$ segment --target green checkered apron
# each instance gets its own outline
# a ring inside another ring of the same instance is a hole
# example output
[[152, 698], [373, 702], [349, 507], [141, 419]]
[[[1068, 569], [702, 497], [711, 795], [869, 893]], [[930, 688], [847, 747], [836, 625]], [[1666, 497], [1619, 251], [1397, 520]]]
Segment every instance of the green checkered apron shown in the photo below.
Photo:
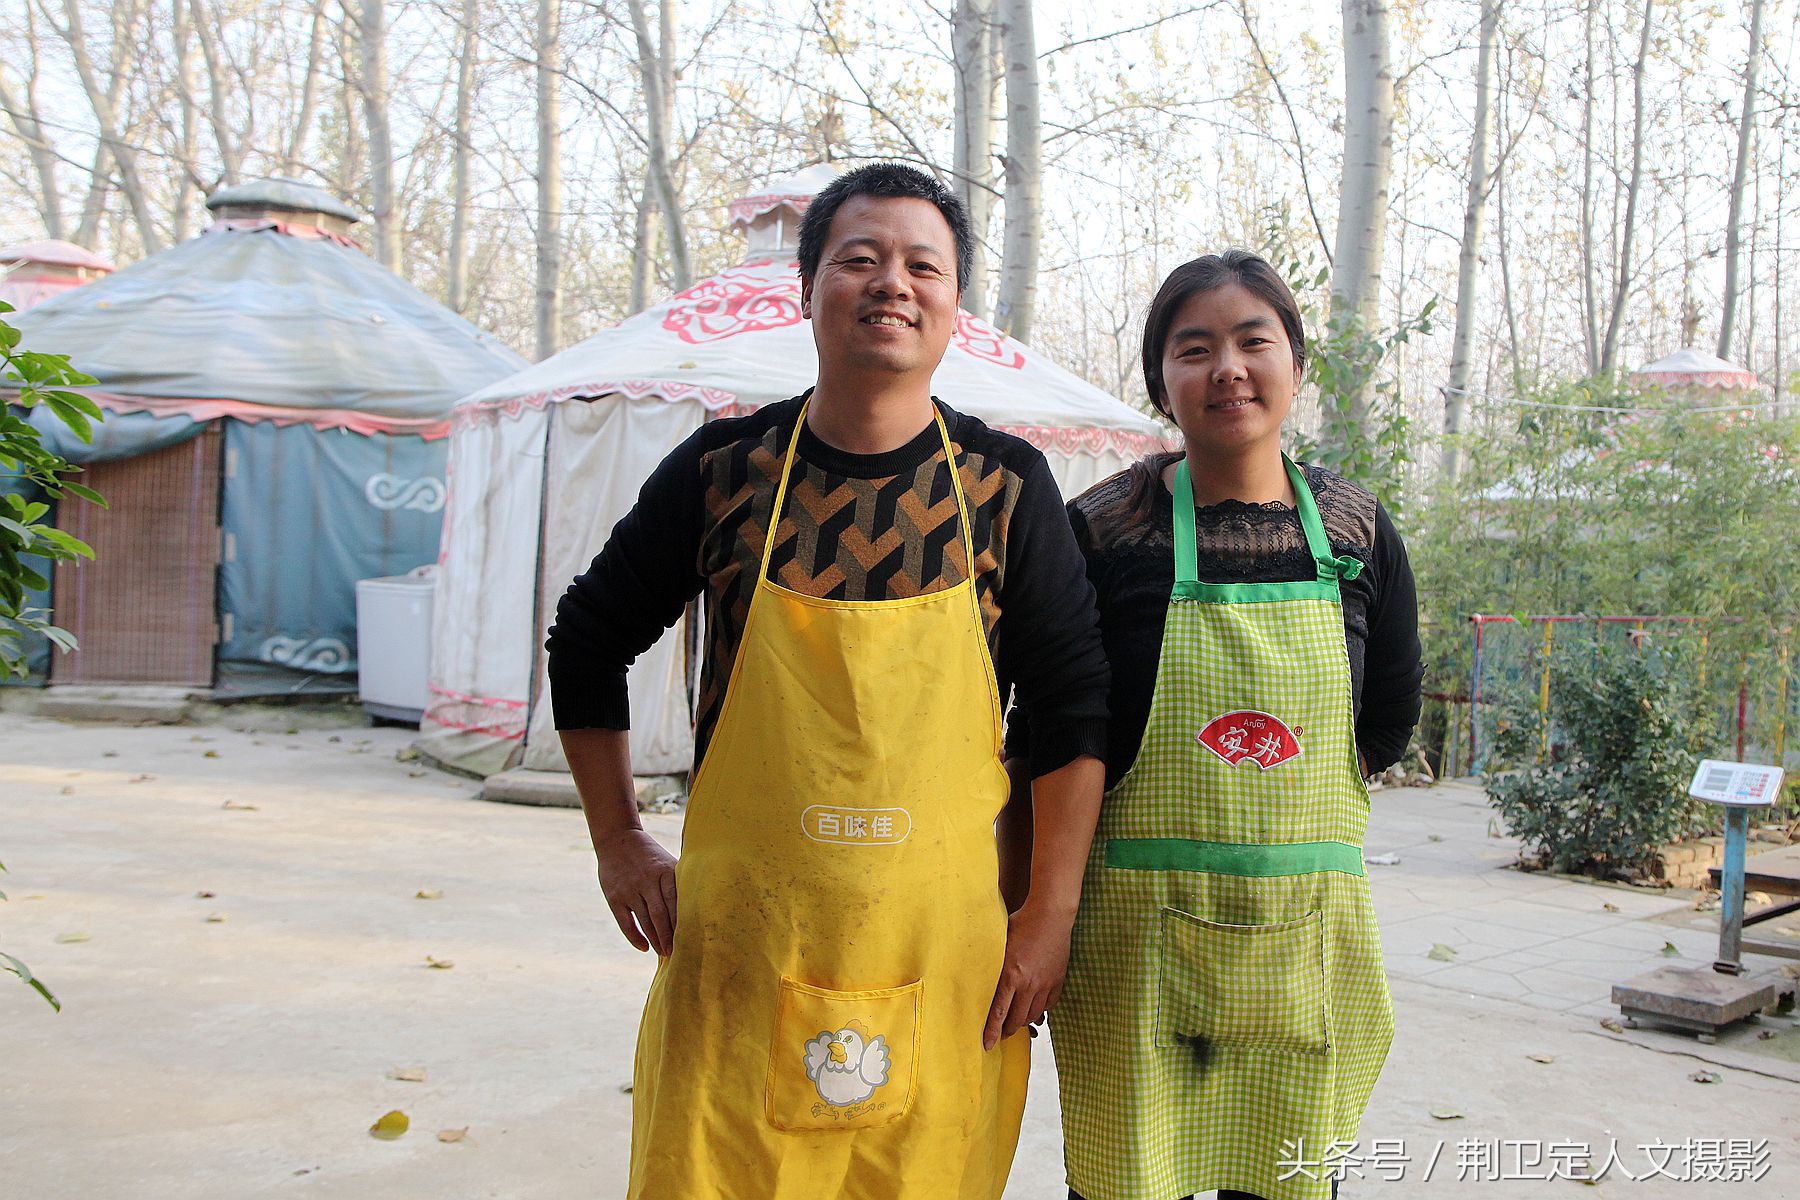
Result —
[[1061, 1087], [1069, 1185], [1088, 1200], [1166, 1200], [1226, 1187], [1273, 1200], [1326, 1200], [1332, 1190], [1321, 1165], [1334, 1141], [1351, 1142], [1390, 1045], [1394, 1022], [1361, 850], [1370, 802], [1358, 769], [1339, 580], [1356, 577], [1362, 563], [1333, 557], [1312, 494], [1298, 468], [1285, 460], [1317, 578], [1295, 583], [1210, 584], [1197, 580], [1194, 502], [1186, 461], [1175, 471], [1175, 577], [1146, 732], [1133, 767], [1106, 796], [1086, 873], [1065, 990], [1050, 1019]]

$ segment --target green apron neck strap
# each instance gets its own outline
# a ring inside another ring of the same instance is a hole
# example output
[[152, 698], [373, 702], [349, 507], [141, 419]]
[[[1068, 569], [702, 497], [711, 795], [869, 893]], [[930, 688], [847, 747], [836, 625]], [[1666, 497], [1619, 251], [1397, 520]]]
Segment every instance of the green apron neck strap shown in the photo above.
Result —
[[1354, 580], [1363, 570], [1363, 562], [1351, 555], [1334, 556], [1313, 494], [1300, 468], [1284, 452], [1283, 462], [1294, 490], [1298, 515], [1310, 554], [1316, 565], [1318, 582], [1334, 582]]
[[[1362, 571], [1363, 563], [1353, 556], [1334, 557], [1314, 497], [1301, 469], [1283, 453], [1283, 464], [1295, 492], [1298, 517], [1311, 555], [1316, 565], [1317, 581], [1333, 583], [1355, 579]], [[1198, 583], [1195, 508], [1191, 477], [1185, 454], [1177, 463], [1172, 488], [1175, 572], [1175, 582], [1178, 592], [1183, 583]]]

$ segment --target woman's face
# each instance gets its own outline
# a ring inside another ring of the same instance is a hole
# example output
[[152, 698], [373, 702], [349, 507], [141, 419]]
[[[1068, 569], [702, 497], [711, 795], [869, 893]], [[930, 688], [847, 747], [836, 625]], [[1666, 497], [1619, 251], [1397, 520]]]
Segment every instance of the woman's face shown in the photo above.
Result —
[[1205, 452], [1246, 453], [1268, 446], [1278, 451], [1280, 426], [1290, 408], [1302, 376], [1277, 310], [1237, 283], [1232, 283], [1189, 297], [1178, 310], [1163, 347], [1162, 374], [1168, 405], [1190, 448]]

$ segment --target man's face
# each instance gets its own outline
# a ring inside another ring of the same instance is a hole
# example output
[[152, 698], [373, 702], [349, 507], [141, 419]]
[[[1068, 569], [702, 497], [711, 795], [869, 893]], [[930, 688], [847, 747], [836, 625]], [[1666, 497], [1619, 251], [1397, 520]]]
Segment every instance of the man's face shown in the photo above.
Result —
[[812, 321], [821, 377], [923, 374], [928, 379], [942, 358], [955, 325], [959, 302], [954, 234], [940, 210], [927, 199], [856, 196], [850, 198], [832, 215], [815, 277], [802, 277], [802, 315]]

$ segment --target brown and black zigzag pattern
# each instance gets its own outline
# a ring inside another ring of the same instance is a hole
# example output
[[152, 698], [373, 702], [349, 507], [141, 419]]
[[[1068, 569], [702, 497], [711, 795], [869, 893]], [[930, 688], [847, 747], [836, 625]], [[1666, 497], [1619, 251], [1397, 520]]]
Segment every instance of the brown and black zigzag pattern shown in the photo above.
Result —
[[[966, 578], [966, 558], [956, 500], [942, 451], [910, 473], [868, 480], [833, 474], [797, 458], [771, 558], [771, 579], [785, 588], [811, 596], [848, 601], [896, 599], [948, 589]], [[770, 522], [776, 483], [791, 428], [776, 427], [709, 453], [702, 458], [706, 513], [699, 571], [706, 578], [708, 651], [703, 664], [696, 714], [697, 761], [705, 753], [734, 663]], [[968, 504], [975, 554], [976, 588], [991, 649], [999, 611], [992, 598], [1002, 587], [1008, 521], [1023, 480], [998, 462], [953, 443]]]

